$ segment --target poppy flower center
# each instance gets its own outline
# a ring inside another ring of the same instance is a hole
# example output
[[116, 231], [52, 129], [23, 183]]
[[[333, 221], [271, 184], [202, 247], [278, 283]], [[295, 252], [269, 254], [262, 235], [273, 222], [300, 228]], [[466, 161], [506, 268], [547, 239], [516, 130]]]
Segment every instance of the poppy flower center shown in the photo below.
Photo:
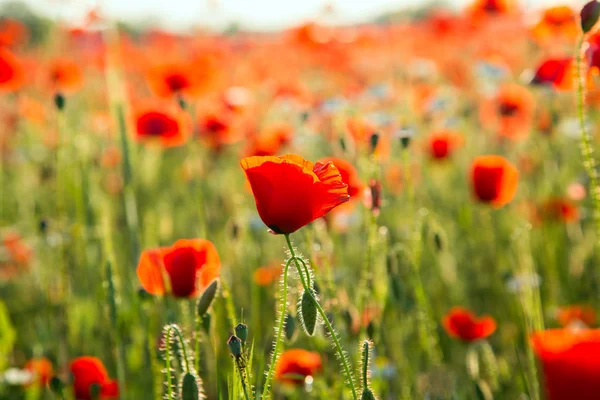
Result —
[[518, 104], [512, 102], [508, 102], [504, 101], [506, 102], [501, 102], [501, 103], [498, 108], [498, 110], [501, 116], [509, 117], [514, 116], [519, 112], [520, 108]]
[[171, 91], [176, 92], [183, 90], [189, 86], [189, 80], [183, 74], [175, 73], [167, 76], [164, 80]]
[[227, 124], [223, 121], [217, 118], [210, 118], [206, 121], [205, 126], [206, 130], [209, 132], [218, 134], [219, 133], [225, 132], [227, 129]]
[[501, 12], [503, 8], [501, 2], [497, 0], [489, 0], [485, 2], [483, 9], [488, 12], [492, 13]]
[[177, 122], [168, 116], [158, 112], [151, 112], [146, 114], [145, 114], [139, 118], [137, 123], [138, 131], [141, 135], [147, 136], [166, 137], [176, 136], [178, 129]]

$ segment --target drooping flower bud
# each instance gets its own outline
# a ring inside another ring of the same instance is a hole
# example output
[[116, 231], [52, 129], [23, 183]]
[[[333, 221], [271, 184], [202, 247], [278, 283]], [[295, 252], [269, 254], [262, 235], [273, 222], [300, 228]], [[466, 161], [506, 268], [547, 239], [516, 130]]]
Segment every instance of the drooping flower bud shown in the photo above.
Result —
[[600, 16], [600, 3], [596, 0], [592, 0], [585, 4], [580, 12], [581, 22], [581, 26], [583, 33], [588, 33], [594, 27], [598, 20]]

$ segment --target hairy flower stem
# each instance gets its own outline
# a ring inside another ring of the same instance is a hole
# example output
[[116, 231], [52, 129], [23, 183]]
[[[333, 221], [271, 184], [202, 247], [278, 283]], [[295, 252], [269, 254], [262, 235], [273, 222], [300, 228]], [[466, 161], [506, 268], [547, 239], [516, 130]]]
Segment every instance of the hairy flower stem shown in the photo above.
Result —
[[[305, 272], [308, 276], [308, 269], [304, 261], [295, 255], [294, 249], [288, 233], [285, 237], [291, 256], [290, 260], [294, 260], [297, 269], [304, 289], [314, 304], [319, 314], [325, 323], [332, 339], [335, 348], [342, 364], [347, 381], [352, 393], [353, 399], [357, 400], [357, 393], [355, 388], [354, 379], [350, 366], [348, 365], [348, 361], [334, 329], [325, 312], [315, 297], [311, 288], [304, 276]], [[304, 271], [300, 268], [302, 263]]]
[[583, 56], [583, 46], [585, 35], [582, 34], [577, 42], [576, 55], [577, 90], [578, 98], [577, 102], [578, 116], [580, 128], [581, 138], [580, 146], [583, 159], [583, 164], [590, 181], [589, 183], [593, 206], [593, 216], [595, 224], [596, 241], [600, 242], [600, 189], [598, 186], [598, 173], [596, 169], [596, 163], [593, 156], [593, 150], [591, 142], [591, 136], [586, 127], [585, 120], [585, 115], [584, 102], [585, 96], [584, 77], [582, 73]]
[[269, 368], [263, 388], [261, 399], [268, 399], [270, 386], [274, 373], [277, 360], [282, 342], [283, 342], [284, 326], [285, 317], [287, 309], [287, 300], [288, 284], [287, 282], [289, 266], [293, 258], [290, 258], [286, 263], [283, 271], [282, 280], [282, 284], [280, 302], [280, 308], [277, 322], [276, 337], [274, 344]]

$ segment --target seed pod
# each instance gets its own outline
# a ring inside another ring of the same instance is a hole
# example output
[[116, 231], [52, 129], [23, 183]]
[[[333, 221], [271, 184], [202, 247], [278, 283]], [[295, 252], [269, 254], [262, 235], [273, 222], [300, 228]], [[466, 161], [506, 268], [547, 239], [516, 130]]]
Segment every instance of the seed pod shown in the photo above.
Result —
[[198, 385], [198, 383], [195, 376], [190, 373], [185, 373], [182, 379], [181, 384], [181, 400], [199, 400], [200, 396]]
[[90, 398], [92, 400], [99, 400], [100, 398], [101, 389], [101, 385], [97, 383], [93, 383], [89, 386], [89, 390]]
[[240, 323], [234, 328], [236, 335], [242, 342], [242, 344], [245, 344], [247, 339], [248, 333], [248, 329], [247, 325]]
[[214, 280], [206, 289], [198, 301], [197, 306], [197, 316], [201, 317], [205, 315], [207, 312], [215, 297], [218, 287], [218, 280]]
[[312, 336], [314, 335], [317, 323], [317, 309], [309, 293], [304, 291], [302, 295], [300, 303], [300, 308], [299, 317], [302, 326], [307, 335]]
[[233, 335], [232, 335], [227, 342], [227, 344], [229, 348], [231, 353], [235, 358], [239, 358], [241, 356], [242, 352], [242, 342], [237, 336]]

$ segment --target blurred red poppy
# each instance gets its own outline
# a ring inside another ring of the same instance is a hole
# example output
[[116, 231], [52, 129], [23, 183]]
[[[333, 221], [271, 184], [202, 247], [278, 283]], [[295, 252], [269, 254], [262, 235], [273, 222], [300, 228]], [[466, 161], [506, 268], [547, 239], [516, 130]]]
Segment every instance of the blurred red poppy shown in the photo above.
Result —
[[552, 58], [544, 60], [539, 66], [531, 83], [533, 84], [548, 85], [559, 90], [570, 90], [574, 87], [575, 77], [575, 66], [573, 58], [568, 57], [566, 58]]
[[555, 198], [549, 200], [542, 205], [541, 210], [541, 215], [547, 219], [567, 223], [579, 220], [579, 211], [577, 205], [568, 200], [569, 199]]
[[254, 275], [254, 279], [256, 283], [260, 286], [267, 286], [275, 282], [281, 275], [283, 268], [281, 264], [277, 263], [274, 263], [269, 265], [260, 267], [255, 270]]
[[256, 156], [244, 158], [240, 163], [251, 186], [258, 212], [262, 220], [275, 234], [287, 234], [292, 233], [318, 218], [322, 217], [335, 207], [349, 200], [347, 185], [343, 182], [339, 171], [331, 162], [325, 163], [318, 162], [314, 165], [310, 162], [297, 155], [287, 155], [279, 157], [273, 156], [260, 157]]
[[213, 66], [212, 59], [207, 58], [195, 63], [189, 62], [176, 62], [159, 65], [153, 67], [148, 71], [147, 78], [148, 84], [150, 88], [156, 95], [161, 97], [182, 96], [194, 96], [204, 89], [212, 76]]
[[292, 136], [292, 127], [286, 123], [278, 123], [280, 124], [275, 124], [267, 128], [251, 140], [246, 151], [246, 156], [273, 156], [284, 146], [291, 142]]
[[73, 385], [76, 400], [92, 400], [91, 391], [92, 385], [98, 385], [100, 390], [100, 400], [115, 399], [119, 397], [119, 390], [117, 382], [110, 379], [108, 374], [101, 360], [95, 357], [83, 356], [72, 361], [70, 368], [74, 378]]
[[572, 323], [583, 323], [590, 327], [596, 324], [596, 315], [594, 309], [590, 306], [571, 305], [573, 306], [568, 306], [562, 307], [558, 310], [557, 319], [560, 324], [564, 327], [566, 327]]
[[240, 131], [233, 126], [233, 116], [228, 113], [230, 112], [224, 110], [221, 112], [210, 112], [201, 117], [198, 125], [200, 138], [210, 147], [216, 150], [220, 150], [225, 146], [238, 142], [241, 138]]
[[170, 294], [175, 297], [186, 298], [198, 296], [210, 283], [219, 277], [221, 265], [218, 253], [212, 242], [202, 239], [182, 239], [177, 241], [172, 246], [146, 250], [142, 252], [137, 269], [137, 274], [143, 288], [150, 294], [157, 295]]
[[341, 177], [342, 182], [348, 185], [348, 194], [350, 197], [350, 199], [360, 198], [364, 189], [364, 185], [359, 176], [358, 172], [354, 166], [349, 162], [345, 160], [339, 158], [333, 157], [328, 157], [318, 161], [324, 164], [331, 162], [339, 170]]
[[318, 353], [300, 349], [291, 349], [282, 353], [278, 359], [275, 371], [275, 378], [282, 382], [299, 385], [303, 384], [304, 381], [307, 376], [313, 376], [320, 371], [322, 367], [322, 363], [320, 355]]
[[496, 329], [496, 321], [490, 316], [477, 317], [467, 309], [459, 307], [453, 307], [445, 317], [444, 317], [442, 322], [445, 329], [450, 336], [466, 342], [472, 342], [477, 340], [484, 339], [491, 335]]
[[516, 192], [519, 178], [519, 173], [515, 166], [504, 158], [496, 155], [486, 155], [477, 157], [472, 163], [471, 170], [471, 183], [475, 196], [479, 201], [491, 204], [494, 208], [499, 208], [508, 203], [512, 200]]
[[489, 129], [494, 130], [499, 136], [514, 140], [519, 140], [525, 138], [529, 133], [533, 120], [535, 104], [533, 96], [527, 88], [516, 84], [507, 84], [500, 87], [498, 91], [494, 97], [483, 102], [480, 109], [480, 118], [483, 125]]
[[531, 340], [533, 348], [542, 364], [545, 390], [547, 400], [597, 400], [600, 392], [600, 330], [594, 329], [552, 329], [533, 334]]
[[35, 377], [33, 382], [41, 386], [46, 386], [50, 380], [54, 375], [53, 366], [51, 361], [43, 357], [39, 358], [30, 359], [25, 365], [25, 369], [35, 374]]
[[24, 72], [20, 62], [15, 55], [8, 50], [0, 47], [0, 92], [12, 92], [18, 90], [24, 84]]
[[456, 148], [462, 144], [462, 137], [457, 133], [450, 130], [445, 129], [432, 132], [429, 136], [427, 146], [428, 153], [432, 159], [442, 160], [450, 157]]
[[83, 73], [79, 64], [72, 60], [62, 58], [60, 59], [56, 59], [50, 62], [47, 67], [46, 74], [47, 80], [52, 90], [60, 92], [70, 93], [79, 90], [83, 84]]
[[532, 37], [539, 43], [544, 43], [556, 44], [557, 40], [563, 39], [569, 42], [574, 42], [579, 34], [579, 29], [577, 21], [577, 14], [571, 7], [564, 5], [559, 5], [548, 8], [544, 11], [541, 18], [532, 29]]
[[187, 139], [187, 131], [184, 126], [185, 116], [181, 110], [176, 110], [171, 107], [164, 107], [156, 106], [154, 107], [147, 107], [140, 109], [135, 116], [135, 129], [136, 139], [141, 142], [156, 142], [165, 147], [174, 147], [184, 145]]
[[22, 22], [18, 20], [10, 18], [3, 18], [0, 22], [0, 46], [4, 46], [9, 47], [19, 44], [24, 43], [27, 39], [29, 35], [29, 31], [26, 25]]

